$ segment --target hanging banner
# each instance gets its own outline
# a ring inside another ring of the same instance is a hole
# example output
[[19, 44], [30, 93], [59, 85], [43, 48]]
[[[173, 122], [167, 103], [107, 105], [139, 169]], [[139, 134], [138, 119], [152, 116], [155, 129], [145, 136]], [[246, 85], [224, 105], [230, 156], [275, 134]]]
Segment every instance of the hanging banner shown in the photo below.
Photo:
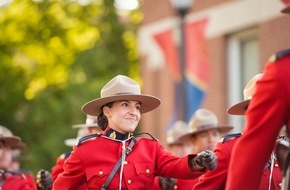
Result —
[[207, 44], [205, 36], [205, 31], [207, 23], [207, 19], [203, 19], [192, 23], [187, 23], [185, 26], [185, 51], [186, 49], [185, 56], [186, 56], [185, 60], [185, 71], [187, 99], [186, 102], [187, 103], [186, 120], [189, 121], [191, 117], [197, 109], [199, 109], [204, 99], [205, 94], [208, 87], [209, 81], [209, 64], [207, 48]]

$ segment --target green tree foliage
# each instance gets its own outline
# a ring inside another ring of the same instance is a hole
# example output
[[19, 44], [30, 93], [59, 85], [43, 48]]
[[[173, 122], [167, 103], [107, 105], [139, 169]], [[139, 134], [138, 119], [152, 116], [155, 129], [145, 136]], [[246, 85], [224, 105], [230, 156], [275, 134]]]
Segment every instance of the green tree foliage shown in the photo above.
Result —
[[133, 11], [128, 23], [121, 23], [115, 9], [113, 0], [92, 0], [84, 5], [72, 0], [14, 0], [13, 2], [0, 8], [0, 106], [0, 124], [5, 126], [12, 130], [14, 134], [21, 137], [28, 147], [24, 151], [23, 166], [35, 172], [42, 168], [50, 170], [58, 156], [65, 151], [72, 148], [64, 146], [64, 139], [76, 137], [77, 131], [70, 126], [74, 124], [85, 123], [85, 116], [81, 111], [81, 106], [88, 101], [99, 97], [100, 88], [113, 76], [120, 74], [128, 74], [134, 77], [138, 76], [138, 56], [136, 52], [136, 41], [135, 30], [140, 16], [138, 11]]

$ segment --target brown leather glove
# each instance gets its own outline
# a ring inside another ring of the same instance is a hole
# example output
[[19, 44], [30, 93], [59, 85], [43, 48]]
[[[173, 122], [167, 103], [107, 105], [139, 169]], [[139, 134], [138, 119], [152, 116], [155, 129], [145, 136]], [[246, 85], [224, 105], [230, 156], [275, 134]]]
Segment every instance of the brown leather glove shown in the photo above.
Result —
[[51, 190], [52, 188], [52, 182], [53, 184], [51, 173], [47, 171], [42, 169], [40, 170], [39, 170], [36, 176], [36, 180], [37, 188], [39, 190]]
[[159, 184], [162, 190], [174, 190], [175, 188], [176, 183], [176, 179], [173, 178], [159, 177]]
[[198, 166], [207, 168], [208, 170], [212, 170], [216, 169], [218, 163], [217, 158], [213, 151], [207, 150], [206, 150], [197, 154], [197, 156], [193, 158], [192, 162], [192, 166], [194, 166], [198, 165]]

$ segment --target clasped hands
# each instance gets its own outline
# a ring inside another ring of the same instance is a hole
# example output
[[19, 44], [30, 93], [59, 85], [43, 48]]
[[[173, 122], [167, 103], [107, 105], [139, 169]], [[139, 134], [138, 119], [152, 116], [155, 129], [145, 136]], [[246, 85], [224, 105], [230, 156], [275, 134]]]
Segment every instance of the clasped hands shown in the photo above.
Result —
[[207, 150], [206, 150], [199, 153], [192, 159], [191, 163], [191, 167], [193, 168], [198, 166], [202, 168], [207, 168], [209, 170], [215, 170], [217, 166], [218, 163], [217, 158], [213, 151]]

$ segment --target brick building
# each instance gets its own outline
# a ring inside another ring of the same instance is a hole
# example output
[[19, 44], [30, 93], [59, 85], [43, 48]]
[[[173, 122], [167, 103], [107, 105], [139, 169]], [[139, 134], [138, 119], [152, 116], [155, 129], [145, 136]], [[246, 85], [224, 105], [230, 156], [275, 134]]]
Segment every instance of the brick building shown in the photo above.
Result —
[[[243, 100], [243, 89], [247, 82], [256, 74], [261, 72], [268, 58], [275, 52], [289, 47], [290, 39], [290, 16], [279, 12], [284, 6], [281, 0], [195, 0], [189, 10], [184, 19], [184, 23], [188, 24], [200, 21], [206, 18], [207, 22], [204, 32], [205, 44], [207, 55], [208, 64], [207, 71], [209, 77], [206, 86], [203, 90], [205, 95], [200, 107], [207, 108], [213, 111], [217, 114], [220, 123], [232, 123], [235, 127], [234, 132], [241, 132], [243, 125], [243, 117], [237, 116], [230, 116], [226, 114], [226, 109], [233, 104]], [[140, 49], [141, 61], [141, 74], [143, 81], [142, 87], [143, 93], [155, 95], [161, 99], [162, 103], [160, 107], [151, 113], [143, 114], [141, 122], [142, 131], [148, 131], [163, 142], [165, 142], [165, 132], [172, 115], [174, 107], [174, 78], [168, 66], [164, 53], [154, 39], [154, 35], [167, 30], [173, 31], [173, 39], [174, 43], [180, 46], [180, 18], [176, 11], [172, 6], [169, 0], [143, 0], [141, 4], [141, 8], [144, 18], [138, 32], [138, 40]], [[190, 37], [186, 37], [185, 41]]]

